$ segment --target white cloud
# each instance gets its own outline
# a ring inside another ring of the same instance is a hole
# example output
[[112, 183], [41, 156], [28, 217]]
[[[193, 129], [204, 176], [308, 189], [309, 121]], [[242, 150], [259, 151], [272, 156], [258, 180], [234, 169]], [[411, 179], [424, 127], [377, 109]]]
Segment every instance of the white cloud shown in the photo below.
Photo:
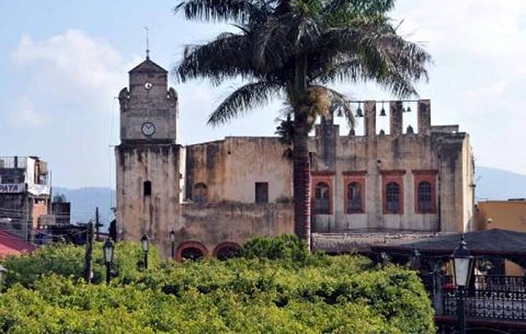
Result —
[[[412, 39], [426, 41], [433, 53], [440, 53], [455, 54], [459, 57], [468, 57], [473, 61], [480, 59], [497, 63], [500, 68], [511, 69], [515, 66], [517, 61], [526, 56], [526, 34], [522, 29], [526, 7], [526, 2], [519, 0], [496, 1], [492, 0], [443, 0], [434, 2], [426, 1], [413, 1], [402, 14], [398, 12], [405, 19], [402, 25], [402, 33], [411, 35]], [[525, 73], [521, 69], [519, 73]]]
[[109, 100], [124, 83], [126, 68], [122, 58], [116, 50], [106, 41], [91, 37], [79, 30], [70, 30], [62, 34], [56, 35], [46, 40], [36, 41], [26, 35], [22, 36], [17, 48], [11, 58], [17, 69], [22, 72], [28, 81], [36, 83], [32, 85], [41, 93], [54, 98], [66, 99], [71, 104], [98, 110], [101, 106], [101, 100]]
[[[41, 155], [50, 162], [56, 172], [55, 183], [72, 185], [93, 184], [100, 185], [107, 177], [111, 156], [106, 154], [114, 134], [119, 133], [116, 124], [113, 120], [117, 113], [118, 108], [113, 107], [116, 102], [114, 98], [122, 87], [127, 86], [127, 71], [131, 68], [110, 43], [104, 40], [91, 36], [80, 30], [70, 30], [41, 40], [28, 35], [22, 36], [10, 57], [13, 66], [12, 71], [15, 75], [12, 89], [24, 92], [25, 97], [15, 113], [11, 115], [10, 122], [17, 125], [48, 126], [38, 134], [46, 138], [33, 141], [30, 145], [32, 150], [39, 150]], [[105, 166], [87, 171], [81, 168], [71, 168], [75, 160], [84, 166]], [[29, 137], [36, 136], [36, 132], [25, 132], [22, 136]]]
[[[526, 70], [522, 65], [526, 55], [526, 2], [521, 0], [494, 1], [490, 0], [449, 0], [433, 1], [408, 0], [398, 2], [398, 9], [392, 16], [396, 19], [404, 19], [400, 32], [414, 41], [424, 41], [434, 60], [434, 65], [430, 69], [430, 84], [420, 86], [424, 97], [433, 99], [433, 123], [458, 123], [462, 129], [470, 132], [475, 154], [483, 165], [526, 173], [525, 154], [521, 144], [521, 126], [526, 123], [526, 114], [522, 113], [524, 101], [523, 92], [526, 86]], [[497, 149], [506, 146], [505, 150]]]
[[9, 120], [9, 125], [16, 127], [46, 127], [49, 123], [49, 119], [42, 113], [38, 113], [35, 109], [34, 105], [28, 96], [24, 96], [20, 101], [15, 111], [10, 115]]

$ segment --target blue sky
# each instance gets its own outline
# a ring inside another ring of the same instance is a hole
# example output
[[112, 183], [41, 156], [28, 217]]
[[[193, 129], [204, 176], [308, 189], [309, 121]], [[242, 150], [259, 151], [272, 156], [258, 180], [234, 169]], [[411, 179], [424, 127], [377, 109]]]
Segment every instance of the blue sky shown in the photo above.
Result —
[[[129, 70], [145, 58], [145, 26], [149, 26], [151, 59], [169, 70], [178, 61], [185, 44], [205, 42], [227, 27], [186, 22], [180, 15], [173, 15], [172, 10], [177, 1], [113, 1], [2, 0], [0, 4], [1, 20], [0, 51], [0, 110], [3, 120], [0, 124], [0, 155], [36, 155], [48, 161], [53, 172], [53, 185], [72, 188], [87, 186], [114, 187], [113, 148], [119, 142], [118, 103], [114, 98], [127, 83]], [[523, 108], [526, 85], [526, 69], [523, 65], [526, 54], [526, 2], [519, 0], [496, 1], [490, 0], [399, 0], [397, 8], [390, 16], [397, 22], [403, 20], [400, 31], [407, 39], [424, 42], [434, 59], [434, 65], [430, 69], [430, 82], [419, 84], [420, 97], [432, 99], [432, 124], [459, 124], [461, 131], [470, 132], [477, 165], [499, 168], [526, 174], [526, 151], [523, 147], [526, 118]], [[206, 82], [181, 84], [171, 81], [180, 98], [179, 143], [190, 144], [239, 135], [273, 135], [280, 107], [279, 101], [265, 109], [256, 111], [226, 126], [212, 128], [205, 125], [208, 115], [236, 83], [213, 87]], [[338, 85], [340, 90], [355, 99], [387, 99], [392, 98], [371, 84], [356, 86]], [[414, 123], [414, 112], [406, 124]]]

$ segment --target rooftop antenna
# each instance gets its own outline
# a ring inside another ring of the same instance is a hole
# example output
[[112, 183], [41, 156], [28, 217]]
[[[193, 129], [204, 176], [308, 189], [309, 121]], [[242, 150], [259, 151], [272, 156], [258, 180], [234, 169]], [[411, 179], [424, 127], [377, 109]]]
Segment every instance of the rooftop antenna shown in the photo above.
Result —
[[146, 32], [146, 58], [147, 60], [151, 59], [149, 57], [150, 50], [149, 49], [149, 29], [147, 26], [145, 27], [144, 28]]

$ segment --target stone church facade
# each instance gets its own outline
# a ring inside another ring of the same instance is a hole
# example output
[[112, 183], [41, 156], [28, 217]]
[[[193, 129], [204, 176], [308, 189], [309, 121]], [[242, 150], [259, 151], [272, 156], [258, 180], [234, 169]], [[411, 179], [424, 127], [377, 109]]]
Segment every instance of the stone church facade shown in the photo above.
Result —
[[[285, 153], [288, 147], [276, 137], [228, 137], [222, 140], [186, 146], [178, 145], [178, 97], [174, 88], [168, 88], [168, 72], [148, 58], [129, 72], [129, 87], [120, 91], [121, 144], [116, 147], [117, 187], [117, 230], [119, 239], [138, 241], [146, 233], [165, 258], [171, 256], [170, 232], [175, 231], [175, 255], [177, 259], [200, 256], [223, 256], [254, 236], [274, 236], [293, 232], [292, 177], [292, 162]], [[418, 122], [417, 131], [402, 128], [404, 109], [402, 101], [390, 101], [386, 112], [383, 102], [367, 101], [363, 102], [364, 135], [341, 136], [337, 125], [328, 117], [315, 126], [315, 133], [310, 142], [312, 178], [312, 231], [317, 233], [384, 231], [450, 232], [471, 230], [474, 204], [473, 162], [468, 133], [458, 132], [458, 126], [431, 126], [430, 100], [415, 100]], [[389, 113], [390, 129], [388, 134], [376, 133], [377, 116]]]

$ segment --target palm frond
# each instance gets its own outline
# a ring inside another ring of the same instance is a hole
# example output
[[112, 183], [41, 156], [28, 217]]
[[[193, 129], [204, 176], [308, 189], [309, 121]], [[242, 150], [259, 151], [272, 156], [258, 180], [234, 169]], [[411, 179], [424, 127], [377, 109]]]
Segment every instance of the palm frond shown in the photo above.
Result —
[[290, 26], [282, 20], [274, 18], [269, 18], [267, 21], [261, 24], [254, 30], [252, 35], [253, 41], [252, 57], [254, 66], [269, 72], [276, 68], [282, 68], [291, 56], [289, 36]]
[[367, 0], [329, 0], [324, 6], [322, 10], [324, 14], [323, 19], [327, 27], [342, 27], [349, 26], [351, 21], [359, 17], [370, 17], [387, 18], [385, 14], [394, 8], [395, 0], [377, 0], [373, 1]]
[[175, 14], [183, 12], [187, 20], [211, 22], [230, 22], [245, 23], [251, 20], [261, 21], [266, 16], [270, 14], [270, 10], [263, 1], [249, 0], [190, 0], [181, 2], [173, 8]]
[[209, 117], [208, 124], [213, 125], [223, 124], [257, 107], [261, 107], [266, 106], [273, 97], [281, 93], [282, 86], [277, 83], [265, 81], [260, 81], [247, 84], [237, 89], [228, 96], [216, 109]]
[[[402, 97], [417, 94], [412, 82], [422, 79], [428, 80], [426, 66], [431, 60], [430, 55], [416, 43], [409, 42], [398, 36], [393, 28], [384, 20], [363, 20], [357, 21], [353, 27], [331, 29], [322, 37], [323, 49], [327, 50], [324, 55], [333, 61], [324, 60], [326, 64], [331, 64], [327, 78], [333, 77], [340, 71], [339, 75], [344, 79], [347, 75], [350, 80], [365, 79], [371, 79], [375, 80], [398, 96]], [[329, 50], [337, 50], [337, 53], [332, 52]], [[354, 70], [350, 65], [356, 66]]]
[[276, 129], [275, 134], [280, 138], [280, 142], [283, 144], [288, 145], [292, 145], [293, 141], [294, 133], [294, 124], [291, 118], [291, 113], [289, 113], [286, 118], [287, 119], [279, 119], [275, 120], [280, 123], [279, 124]]
[[171, 71], [176, 80], [183, 82], [197, 78], [205, 78], [210, 79], [213, 84], [218, 85], [227, 79], [231, 79], [240, 76], [244, 78], [254, 75], [254, 69], [251, 65], [251, 59], [247, 56], [246, 51], [251, 49], [251, 45], [250, 40], [244, 36], [230, 33], [222, 33], [215, 40], [204, 45], [190, 45], [186, 46], [183, 54], [182, 61]]

